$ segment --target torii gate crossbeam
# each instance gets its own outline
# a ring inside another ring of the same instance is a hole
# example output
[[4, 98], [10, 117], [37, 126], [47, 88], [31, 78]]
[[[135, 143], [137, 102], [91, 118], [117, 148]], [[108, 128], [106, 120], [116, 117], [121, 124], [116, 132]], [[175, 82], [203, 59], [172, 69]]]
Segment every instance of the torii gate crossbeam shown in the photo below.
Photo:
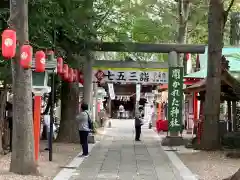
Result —
[[88, 42], [85, 44], [85, 48], [89, 50], [96, 51], [116, 52], [136, 52], [155, 53], [168, 53], [174, 51], [178, 53], [183, 53], [200, 54], [205, 52], [205, 49], [206, 45], [202, 45], [182, 44], [153, 44], [143, 43], [123, 42]]

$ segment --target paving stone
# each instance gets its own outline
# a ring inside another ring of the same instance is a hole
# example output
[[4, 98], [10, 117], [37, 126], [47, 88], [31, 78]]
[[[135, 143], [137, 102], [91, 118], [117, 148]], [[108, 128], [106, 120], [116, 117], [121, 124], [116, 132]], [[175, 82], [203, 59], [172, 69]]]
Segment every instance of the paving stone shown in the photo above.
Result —
[[172, 167], [168, 158], [165, 154], [158, 142], [154, 138], [155, 134], [152, 130], [146, 129], [148, 128], [142, 130], [142, 142], [134, 142], [133, 120], [112, 120], [112, 128], [108, 128], [104, 137], [92, 150], [91, 155], [83, 161], [79, 168], [77, 168], [75, 175], [69, 180], [137, 180], [178, 180], [175, 176]]

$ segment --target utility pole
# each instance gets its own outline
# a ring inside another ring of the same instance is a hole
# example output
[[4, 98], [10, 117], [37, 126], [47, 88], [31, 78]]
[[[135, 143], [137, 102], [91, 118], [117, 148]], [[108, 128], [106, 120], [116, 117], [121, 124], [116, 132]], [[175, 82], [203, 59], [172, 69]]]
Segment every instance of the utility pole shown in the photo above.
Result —
[[34, 156], [34, 148], [33, 129], [32, 106], [32, 74], [31, 69], [25, 70], [21, 67], [19, 62], [20, 55], [19, 48], [24, 44], [28, 44], [28, 0], [10, 0], [10, 17], [8, 22], [9, 26], [17, 32], [17, 40], [18, 42], [17, 47], [17, 52], [16, 56], [12, 61], [12, 90], [14, 95], [13, 98], [13, 141], [11, 158], [10, 171], [18, 174], [22, 174], [26, 175], [31, 174], [37, 174], [38, 172]]

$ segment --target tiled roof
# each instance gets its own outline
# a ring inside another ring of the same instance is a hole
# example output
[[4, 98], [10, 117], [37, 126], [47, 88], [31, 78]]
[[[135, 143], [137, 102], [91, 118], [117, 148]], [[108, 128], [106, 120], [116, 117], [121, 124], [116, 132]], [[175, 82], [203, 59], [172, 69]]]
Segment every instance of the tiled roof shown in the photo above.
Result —
[[201, 78], [201, 79], [206, 77], [207, 75], [207, 69], [202, 69], [202, 70], [192, 73], [188, 74], [185, 76], [183, 77], [186, 78]]
[[[222, 53], [224, 55], [229, 62], [230, 69], [228, 70], [231, 72], [235, 71], [236, 72], [240, 71], [240, 48], [236, 47], [224, 47]], [[199, 56], [201, 65], [201, 70], [193, 73], [188, 74], [185, 76], [183, 77], [188, 78], [205, 78], [207, 75], [207, 59], [208, 55], [207, 48], [206, 49], [205, 54], [202, 54]]]

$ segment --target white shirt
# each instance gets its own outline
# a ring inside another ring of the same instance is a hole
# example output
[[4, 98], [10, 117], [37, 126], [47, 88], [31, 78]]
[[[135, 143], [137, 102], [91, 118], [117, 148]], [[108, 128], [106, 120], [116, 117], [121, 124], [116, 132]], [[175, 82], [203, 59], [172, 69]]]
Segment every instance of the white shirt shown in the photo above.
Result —
[[89, 118], [89, 113], [87, 111], [83, 111], [81, 112], [77, 115], [76, 119], [78, 123], [78, 127], [80, 131], [90, 131], [88, 121], [90, 117]]
[[124, 112], [124, 106], [122, 105], [119, 106], [119, 111], [122, 112]]
[[[47, 131], [50, 132], [50, 115], [44, 115], [44, 123], [47, 127]], [[56, 128], [54, 124], [53, 125], [53, 133], [56, 129]]]
[[153, 116], [155, 113], [155, 109], [153, 108], [151, 108], [152, 114]]

